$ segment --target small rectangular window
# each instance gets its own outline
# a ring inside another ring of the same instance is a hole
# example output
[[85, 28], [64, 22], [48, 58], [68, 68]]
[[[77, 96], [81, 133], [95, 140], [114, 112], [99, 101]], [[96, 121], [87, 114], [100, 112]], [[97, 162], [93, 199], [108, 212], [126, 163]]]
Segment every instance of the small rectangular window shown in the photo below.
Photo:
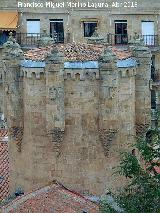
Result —
[[38, 36], [36, 35], [40, 34], [40, 19], [27, 19], [27, 36]]
[[64, 32], [63, 19], [51, 19], [50, 22], [50, 36], [55, 39], [56, 42], [59, 43], [64, 43]]
[[157, 36], [156, 38], [155, 34], [155, 28], [154, 30], [155, 26], [153, 25], [155, 25], [153, 21], [142, 21], [142, 33], [143, 39], [146, 45], [150, 46], [154, 46], [156, 43]]
[[97, 22], [83, 22], [84, 26], [84, 37], [91, 37], [95, 31], [97, 27]]
[[128, 42], [127, 27], [127, 20], [115, 20], [115, 44], [127, 44]]

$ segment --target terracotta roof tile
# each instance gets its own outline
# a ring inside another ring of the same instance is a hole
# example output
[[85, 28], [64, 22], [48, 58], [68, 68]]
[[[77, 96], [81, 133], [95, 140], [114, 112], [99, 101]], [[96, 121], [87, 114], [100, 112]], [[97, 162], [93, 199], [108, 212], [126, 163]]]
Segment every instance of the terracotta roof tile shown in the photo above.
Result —
[[[3, 141], [0, 141], [0, 201], [6, 198], [9, 194], [9, 158], [8, 147], [8, 143]], [[3, 137], [1, 136], [6, 136], [8, 133], [8, 131], [4, 130], [0, 130], [1, 140]]]
[[9, 213], [25, 213], [29, 212], [36, 213], [40, 212], [51, 213], [55, 212], [58, 213], [82, 213], [83, 210], [87, 211], [91, 213], [97, 213], [99, 209], [97, 205], [79, 194], [69, 190], [60, 184], [59, 183], [55, 183], [53, 184], [45, 187], [36, 191], [29, 193], [18, 198], [2, 208], [2, 213], [8, 212]]
[[123, 50], [119, 48], [113, 47], [112, 46], [112, 50], [113, 52], [119, 60], [122, 60], [132, 57], [132, 52], [131, 52], [127, 50]]
[[[56, 45], [57, 48], [58, 46], [59, 51], [63, 53], [64, 55], [65, 61], [92, 61], [97, 60], [104, 50], [104, 45], [87, 44], [81, 43], [69, 43], [67, 44], [60, 44]], [[47, 56], [55, 46], [49, 46], [51, 47], [37, 48], [33, 49], [28, 51], [24, 54], [26, 59], [36, 61], [44, 61]], [[115, 54], [119, 60], [127, 59], [128, 58], [132, 56], [132, 53], [126, 50], [121, 50], [115, 47], [112, 47], [112, 50]]]

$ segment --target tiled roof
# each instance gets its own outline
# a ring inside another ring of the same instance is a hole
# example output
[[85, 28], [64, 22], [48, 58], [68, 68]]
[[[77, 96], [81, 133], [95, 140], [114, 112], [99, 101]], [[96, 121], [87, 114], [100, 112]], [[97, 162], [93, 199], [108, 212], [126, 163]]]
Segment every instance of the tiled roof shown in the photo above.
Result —
[[6, 198], [9, 194], [9, 158], [8, 147], [8, 143], [2, 140], [3, 138], [4, 137], [8, 135], [8, 132], [5, 130], [0, 130], [0, 137], [1, 135], [0, 140], [0, 201]]
[[[104, 45], [87, 44], [79, 43], [69, 43], [67, 44], [59, 44], [56, 46], [59, 50], [61, 52], [64, 54], [65, 61], [94, 61], [98, 60], [99, 56], [101, 55], [104, 50]], [[51, 46], [49, 47], [45, 47], [32, 49], [28, 51], [24, 54], [26, 59], [28, 60], [39, 61], [44, 61], [47, 56], [48, 52], [49, 54], [54, 47], [55, 46]], [[115, 47], [112, 47], [112, 51], [114, 52], [117, 57], [117, 59], [122, 60], [129, 58], [133, 55], [132, 54], [130, 51], [126, 50], [119, 49]]]
[[25, 58], [28, 59], [35, 61], [44, 61], [48, 54], [49, 53], [50, 53], [53, 48], [52, 45], [51, 47], [35, 48], [28, 51], [24, 54]]
[[98, 60], [99, 56], [101, 55], [104, 50], [104, 46], [102, 45], [87, 44], [81, 43], [74, 43], [70, 44], [62, 45], [59, 46], [59, 50], [64, 53], [65, 60], [68, 61], [93, 61]]
[[42, 212], [47, 213], [81, 213], [85, 212], [94, 213], [100, 212], [97, 210], [99, 210], [98, 205], [92, 202], [79, 194], [72, 191], [66, 188], [62, 185], [56, 182], [50, 185], [45, 187], [38, 190], [22, 196], [13, 201], [9, 204], [3, 207], [2, 208], [2, 213], [26, 213], [30, 212], [34, 213], [38, 213]]
[[119, 60], [122, 60], [132, 57], [132, 52], [130, 52], [130, 51], [125, 49], [121, 49], [117, 47], [112, 47], [112, 50], [113, 52]]
[[[68, 44], [60, 44], [56, 45], [60, 52], [62, 52], [64, 55], [65, 61], [82, 61], [97, 60], [100, 54], [103, 52], [104, 46], [100, 45], [86, 44], [74, 43], [70, 43]], [[49, 47], [36, 48], [31, 50], [30, 50], [24, 54], [26, 59], [30, 60], [39, 61], [44, 61], [47, 56], [48, 52], [49, 54], [54, 47], [55, 49], [55, 46], [49, 46]]]

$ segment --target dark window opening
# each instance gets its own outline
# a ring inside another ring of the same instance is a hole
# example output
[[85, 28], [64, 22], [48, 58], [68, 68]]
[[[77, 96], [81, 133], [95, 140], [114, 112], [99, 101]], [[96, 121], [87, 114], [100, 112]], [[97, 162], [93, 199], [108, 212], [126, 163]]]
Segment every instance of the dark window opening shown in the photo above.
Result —
[[150, 144], [151, 144], [152, 140], [152, 131], [150, 129], [146, 134], [146, 142]]
[[158, 139], [157, 130], [151, 129], [147, 131], [146, 136], [146, 142], [149, 144], [155, 144], [155, 141], [159, 140]]
[[84, 22], [84, 37], [91, 37], [95, 31], [97, 27], [97, 22]]
[[151, 78], [153, 81], [156, 80], [156, 76], [155, 67], [155, 55], [152, 55], [151, 61], [152, 59], [151, 70]]
[[132, 151], [132, 155], [136, 156], [136, 150], [134, 148]]
[[15, 31], [0, 31], [0, 45], [3, 45], [6, 41], [7, 43], [7, 41], [9, 37], [10, 32], [14, 33], [13, 34], [14, 37], [16, 33]]
[[128, 42], [127, 27], [127, 21], [125, 20], [118, 20], [120, 21], [115, 21], [115, 44], [127, 44]]
[[55, 39], [55, 42], [60, 43], [64, 43], [64, 32], [63, 19], [52, 19], [54, 20], [50, 20], [50, 36]]
[[151, 109], [156, 109], [156, 94], [154, 90], [151, 90]]

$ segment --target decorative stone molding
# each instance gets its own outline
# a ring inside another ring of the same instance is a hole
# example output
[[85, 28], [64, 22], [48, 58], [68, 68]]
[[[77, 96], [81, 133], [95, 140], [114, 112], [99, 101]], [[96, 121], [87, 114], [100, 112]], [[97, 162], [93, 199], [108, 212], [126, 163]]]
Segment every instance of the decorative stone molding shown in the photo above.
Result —
[[104, 44], [105, 42], [105, 41], [104, 37], [99, 35], [97, 29], [95, 29], [95, 31], [91, 37], [88, 37], [87, 42], [89, 44]]
[[32, 78], [34, 75], [36, 79], [40, 79], [41, 75], [45, 75], [45, 71], [44, 68], [23, 68], [20, 70], [22, 71], [21, 74], [23, 74], [24, 77], [31, 78]]
[[145, 46], [145, 44], [142, 36], [141, 38], [137, 33], [138, 32], [134, 32], [133, 40], [132, 38], [129, 42], [129, 44], [136, 46]]
[[9, 129], [9, 134], [12, 140], [16, 143], [17, 147], [17, 151], [20, 152], [21, 152], [21, 148], [23, 136], [23, 127], [19, 127], [16, 126], [12, 127]]
[[64, 72], [65, 70], [64, 74], [64, 78], [65, 80], [69, 79], [76, 80], [76, 79], [83, 80], [83, 81], [88, 79], [91, 80], [99, 80], [99, 70], [97, 69], [87, 69], [77, 70], [79, 69], [73, 70], [65, 69]]
[[50, 139], [50, 140], [54, 145], [54, 149], [56, 153], [57, 158], [60, 154], [60, 148], [64, 138], [64, 130], [57, 127], [55, 127], [55, 128], [49, 131], [48, 130], [48, 135]]
[[128, 69], [123, 69], [119, 70], [120, 76], [123, 78], [132, 77], [136, 75], [136, 69], [134, 68], [126, 68]]
[[156, 81], [155, 83], [152, 79], [149, 81], [149, 86], [150, 90], [160, 90], [160, 81]]
[[104, 152], [105, 156], [108, 156], [110, 147], [111, 147], [112, 143], [116, 138], [117, 137], [118, 129], [99, 129], [99, 137], [103, 147], [104, 148]]
[[[64, 64], [64, 56], [62, 52], [59, 52], [57, 47], [55, 45], [54, 47], [51, 51], [51, 53], [49, 53], [46, 59], [46, 63], [57, 64]], [[53, 69], [51, 70], [47, 70], [50, 71], [60, 71], [58, 70]]]
[[60, 98], [64, 98], [64, 93], [63, 88], [59, 87], [57, 87], [51, 86], [53, 87], [49, 87], [48, 91], [50, 100], [54, 101], [55, 100]]
[[145, 137], [146, 134], [150, 125], [151, 124], [143, 123], [136, 123], [135, 128], [136, 126], [136, 136], [139, 138]]
[[24, 58], [23, 53], [23, 51], [22, 51], [20, 46], [17, 42], [16, 44], [16, 40], [13, 37], [11, 32], [8, 40], [5, 44], [4, 42], [3, 48], [4, 48], [3, 52], [4, 56], [3, 55], [5, 61], [6, 60], [11, 60], [15, 59], [15, 58], [20, 60]]
[[42, 36], [38, 39], [38, 46], [41, 47], [45, 47], [53, 45], [55, 43], [54, 39], [50, 37], [47, 33], [45, 29], [44, 28]]
[[50, 100], [53, 101], [57, 98], [57, 93], [58, 93], [56, 88], [53, 86], [54, 87], [49, 87], [49, 92], [48, 90]]
[[100, 63], [117, 63], [117, 60], [116, 55], [115, 55], [110, 47], [109, 47], [105, 49], [103, 54], [101, 55], [99, 59], [100, 65], [102, 64]]
[[117, 92], [117, 87], [110, 87], [107, 89], [109, 89], [108, 93], [109, 92], [108, 96], [109, 95], [108, 97], [112, 99], [116, 96]]
[[[150, 50], [145, 44], [143, 40], [144, 39], [140, 37], [136, 38], [136, 36], [134, 40], [133, 38], [133, 40], [129, 42], [131, 51], [133, 51], [133, 52], [135, 56], [135, 57], [139, 57], [138, 52], [145, 52], [145, 57], [144, 55], [143, 53], [143, 58], [149, 57], [150, 59], [152, 55], [151, 56], [151, 52]], [[135, 55], [136, 50], [137, 52]]]

